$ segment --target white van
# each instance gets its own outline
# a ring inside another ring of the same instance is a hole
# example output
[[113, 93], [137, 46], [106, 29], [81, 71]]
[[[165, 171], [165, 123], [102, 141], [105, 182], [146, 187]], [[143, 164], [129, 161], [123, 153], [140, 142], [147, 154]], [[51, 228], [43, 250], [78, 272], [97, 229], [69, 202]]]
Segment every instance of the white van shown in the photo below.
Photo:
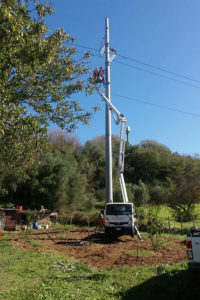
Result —
[[192, 227], [194, 228], [190, 228], [188, 231], [186, 242], [187, 249], [188, 265], [189, 268], [193, 268], [198, 269], [200, 270], [200, 228], [198, 228]]

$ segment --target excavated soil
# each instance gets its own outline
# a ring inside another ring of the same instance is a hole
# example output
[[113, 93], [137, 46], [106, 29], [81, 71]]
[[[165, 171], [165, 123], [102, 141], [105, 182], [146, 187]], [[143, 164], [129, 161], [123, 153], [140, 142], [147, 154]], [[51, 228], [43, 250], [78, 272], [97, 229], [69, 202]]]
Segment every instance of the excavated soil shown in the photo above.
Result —
[[[77, 229], [65, 230], [50, 230], [33, 232], [29, 234], [29, 238], [25, 238], [25, 234], [21, 233], [17, 235], [11, 235], [9, 239], [12, 247], [16, 247], [22, 250], [52, 251], [56, 251], [67, 255], [73, 257], [83, 263], [97, 268], [112, 267], [120, 267], [124, 266], [128, 267], [146, 265], [151, 266], [155, 265], [155, 253], [152, 248], [150, 240], [144, 237], [141, 242], [136, 237], [132, 238], [129, 236], [123, 236], [111, 239], [104, 236], [104, 233], [96, 232], [90, 228], [89, 230], [86, 228], [75, 228]], [[184, 242], [179, 239], [166, 237], [162, 237], [161, 240], [162, 244], [159, 248], [157, 255], [157, 264], [174, 264], [182, 262], [186, 260], [186, 247]], [[39, 247], [35, 241], [34, 245], [30, 242], [30, 239], [39, 242], [40, 246]]]

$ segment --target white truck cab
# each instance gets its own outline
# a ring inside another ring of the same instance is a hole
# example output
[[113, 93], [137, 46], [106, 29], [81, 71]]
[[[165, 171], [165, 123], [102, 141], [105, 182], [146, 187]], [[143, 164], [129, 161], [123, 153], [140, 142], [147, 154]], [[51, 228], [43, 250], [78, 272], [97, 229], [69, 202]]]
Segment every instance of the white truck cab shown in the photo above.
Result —
[[186, 242], [187, 249], [188, 265], [189, 268], [198, 269], [200, 270], [200, 228], [197, 228], [193, 227], [188, 230]]
[[134, 237], [135, 229], [135, 219], [134, 215], [135, 215], [134, 209], [132, 203], [128, 203], [117, 202], [113, 203], [107, 203], [105, 207], [104, 225], [106, 234], [111, 234], [115, 233], [122, 234], [126, 233], [130, 234]]

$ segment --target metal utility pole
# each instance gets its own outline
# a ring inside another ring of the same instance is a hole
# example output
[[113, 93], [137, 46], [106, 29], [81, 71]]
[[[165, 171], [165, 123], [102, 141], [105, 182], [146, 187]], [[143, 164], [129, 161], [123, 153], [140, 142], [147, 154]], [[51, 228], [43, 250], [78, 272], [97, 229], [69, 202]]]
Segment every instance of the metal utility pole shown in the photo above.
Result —
[[[105, 114], [106, 112], [105, 118], [106, 122], [105, 127], [106, 149], [106, 203], [113, 203], [113, 189], [112, 168], [112, 145], [111, 124], [111, 112], [109, 107], [105, 103]], [[106, 18], [105, 21], [105, 93], [108, 100], [111, 101], [110, 96], [110, 55], [109, 34], [109, 18]]]

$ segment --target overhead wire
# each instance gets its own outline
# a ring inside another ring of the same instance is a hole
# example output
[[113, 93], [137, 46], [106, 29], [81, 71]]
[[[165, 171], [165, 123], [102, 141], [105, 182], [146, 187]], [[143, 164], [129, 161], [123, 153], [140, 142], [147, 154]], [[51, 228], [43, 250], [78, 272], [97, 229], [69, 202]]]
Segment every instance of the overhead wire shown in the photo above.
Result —
[[118, 52], [117, 54], [118, 56], [124, 59], [138, 63], [146, 66], [160, 71], [165, 72], [172, 75], [180, 77], [184, 79], [186, 79], [200, 84], [200, 81], [192, 78], [188, 76], [183, 75], [172, 71], [170, 71], [166, 69], [153, 65], [143, 62], [139, 60], [134, 59], [120, 54]]
[[[159, 67], [143, 62], [139, 60], [134, 59], [127, 56], [122, 55], [117, 53], [117, 56], [121, 57], [121, 58], [141, 64], [151, 68], [153, 68], [162, 72], [163, 72], [182, 78], [195, 82], [200, 84], [200, 81], [192, 78], [188, 76], [182, 75], [178, 73]], [[179, 83], [197, 88], [200, 88], [200, 86], [199, 86], [189, 83], [161, 74], [134, 66], [129, 64], [118, 61], [116, 61], [116, 60], [112, 62], [120, 64], [139, 70], [153, 75], [171, 80]], [[90, 47], [78, 44], [73, 44], [77, 47], [80, 47], [85, 49], [90, 50], [97, 52], [99, 52], [99, 50], [95, 48]], [[92, 54], [94, 56], [100, 57], [102, 55]]]
[[[135, 66], [125, 63], [122, 62], [117, 60], [113, 60], [113, 63], [120, 64], [134, 69], [148, 73], [154, 75], [158, 77], [165, 78], [172, 81], [188, 86], [189, 86], [200, 89], [200, 86], [192, 84], [193, 83], [188, 83], [184, 81], [179, 80], [174, 78], [172, 78], [168, 76], [151, 71]], [[90, 52], [90, 55], [93, 56], [98, 57], [103, 59], [102, 55], [95, 54]], [[82, 53], [84, 52], [80, 51], [78, 52]]]
[[[188, 115], [195, 117], [200, 117], [200, 114], [198, 114], [181, 110], [175, 108], [162, 105], [150, 102], [146, 100], [142, 100], [137, 98], [134, 98], [117, 94], [118, 93], [112, 93], [112, 95], [117, 97], [122, 98], [127, 100], [132, 101], [151, 106], [168, 110], [183, 114]], [[162, 75], [137, 67], [121, 62], [117, 61], [112, 61], [121, 64], [127, 65], [127, 66], [135, 68], [142, 71], [147, 71], [145, 72], [151, 73], [155, 75], [167, 78], [173, 80], [173, 79], [164, 75]], [[188, 85], [193, 87], [200, 88], [200, 87], [195, 85], [184, 82], [177, 79], [174, 79], [174, 81], [176, 81], [180, 83]], [[90, 53], [92, 56], [99, 57], [103, 59], [102, 55], [94, 54], [95, 53]], [[93, 50], [97, 51], [96, 49], [89, 47], [83, 47], [89, 50]], [[78, 51], [82, 53], [84, 52]]]
[[184, 111], [174, 108], [162, 105], [149, 102], [145, 100], [142, 100], [135, 98], [125, 96], [114, 93], [112, 93], [113, 96], [129, 100], [130, 101], [132, 101], [148, 105], [160, 108], [165, 109], [176, 112], [196, 117], [200, 117], [200, 114], [193, 113]]
[[151, 71], [147, 70], [146, 70], [142, 68], [128, 64], [118, 61], [113, 61], [113, 62], [123, 65], [127, 66], [131, 68], [151, 74], [162, 78], [165, 78], [172, 81], [177, 82], [181, 84], [197, 88], [198, 88], [199, 90], [200, 86], [185, 82], [186, 81], [177, 80], [179, 79], [172, 78], [168, 76]]

